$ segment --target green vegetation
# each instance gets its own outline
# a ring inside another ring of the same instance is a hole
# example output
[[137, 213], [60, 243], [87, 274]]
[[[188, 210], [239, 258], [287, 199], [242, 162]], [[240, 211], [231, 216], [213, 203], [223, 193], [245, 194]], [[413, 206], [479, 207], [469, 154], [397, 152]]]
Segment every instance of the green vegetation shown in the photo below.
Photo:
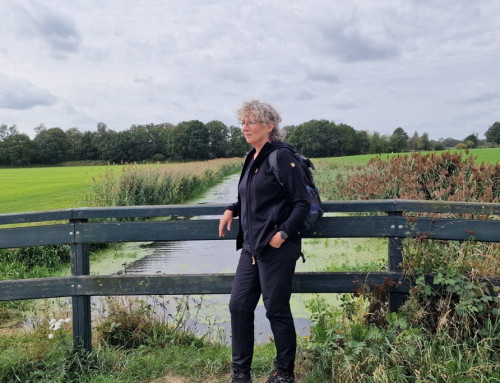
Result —
[[[81, 132], [76, 128], [64, 130], [58, 127], [48, 128], [42, 125], [35, 129], [35, 136], [33, 140], [26, 134], [20, 133], [15, 125], [9, 126], [0, 123], [0, 166], [18, 166], [51, 165], [70, 163], [102, 162], [113, 164], [136, 163], [142, 164], [169, 161], [190, 161], [220, 158], [242, 157], [249, 148], [239, 126], [227, 126], [220, 121], [212, 121], [205, 124], [197, 120], [179, 122], [177, 125], [166, 123], [139, 125], [132, 125], [130, 129], [117, 132], [109, 129], [106, 124], [101, 122], [97, 124], [97, 130]], [[364, 130], [359, 131], [349, 125], [326, 120], [311, 120], [298, 125], [284, 126], [288, 141], [308, 157], [333, 157], [348, 156], [366, 153], [376, 154], [451, 149], [468, 149], [497, 146], [500, 123], [496, 121], [485, 134], [487, 140], [480, 140], [477, 133], [458, 139], [448, 138], [437, 141], [429, 139], [428, 133], [419, 134], [415, 132], [411, 138], [402, 127], [396, 128], [391, 135], [384, 135], [377, 132], [370, 133]]]
[[177, 204], [184, 203], [199, 196], [206, 190], [221, 181], [226, 177], [237, 172], [241, 169], [242, 163], [240, 159], [225, 159], [164, 166], [160, 165], [153, 165], [145, 166], [131, 165], [123, 167], [120, 173], [109, 170], [97, 177], [93, 178], [88, 199], [90, 205], [99, 206], [129, 206]]
[[433, 152], [425, 154], [414, 153], [394, 155], [386, 157], [378, 156], [363, 156], [361, 164], [359, 158], [354, 157], [352, 162], [347, 159], [344, 163], [340, 163], [334, 159], [321, 159], [315, 161], [317, 166], [328, 170], [328, 172], [319, 172], [315, 178], [318, 186], [325, 200], [341, 199], [346, 200], [399, 198], [417, 200], [439, 200], [480, 202], [498, 202], [500, 198], [500, 162], [490, 162], [495, 153], [500, 154], [500, 149], [479, 149], [485, 151], [483, 162], [475, 161], [475, 155], [469, 155], [465, 152], [456, 151]]
[[[105, 179], [105, 175], [127, 173], [133, 172], [124, 170], [134, 168], [136, 173], [141, 169], [148, 169], [156, 167], [167, 169], [174, 167], [178, 169], [196, 167], [196, 163], [188, 163], [184, 164], [152, 165], [143, 165], [87, 166], [30, 168], [0, 169], [0, 184], [4, 185], [0, 197], [0, 213], [6, 213], [63, 209], [88, 205], [93, 197], [89, 189], [96, 186], [91, 180]], [[315, 159], [315, 164], [319, 167], [328, 167], [330, 172], [338, 172], [336, 165], [362, 165], [379, 155], [364, 155]], [[467, 153], [477, 158], [476, 162], [495, 163], [500, 160], [500, 148], [486, 148], [482, 149], [470, 149]], [[389, 154], [379, 156], [383, 159], [402, 154]], [[332, 179], [331, 173], [325, 173], [328, 180]], [[212, 163], [209, 161], [200, 163]], [[323, 176], [319, 173], [318, 178]], [[435, 152], [439, 154], [443, 152]]]
[[[22, 177], [15, 178], [13, 171], [6, 169], [0, 171], [7, 181], [10, 177], [12, 190], [16, 184], [18, 193], [7, 193], [1, 197], [0, 205], [9, 203], [9, 199], [16, 201], [11, 207], [13, 211], [28, 199], [32, 200], [28, 193], [37, 187], [23, 188], [27, 182], [26, 174], [34, 175], [33, 171], [38, 171], [40, 175], [30, 179], [34, 186], [40, 186], [35, 205], [44, 210], [51, 204], [62, 204], [61, 208], [69, 208], [77, 206], [74, 202], [76, 196], [72, 193], [67, 193], [59, 199], [50, 197], [64, 187], [73, 188], [80, 191], [79, 196], [85, 196], [89, 205], [99, 206], [173, 204], [183, 203], [199, 195], [207, 189], [241, 168], [241, 159], [224, 159], [186, 164], [154, 165], [130, 165], [117, 167], [113, 166], [104, 168], [62, 168], [20, 169]], [[42, 278], [52, 276], [66, 268], [69, 263], [69, 246], [48, 246], [0, 250], [0, 279]], [[25, 300], [14, 302], [0, 302], [0, 318], [10, 318], [15, 315], [12, 309], [24, 309], [29, 305]], [[46, 182], [51, 174], [58, 182]], [[91, 250], [98, 250], [100, 245], [93, 245]], [[90, 171], [92, 182], [86, 181]], [[38, 183], [32, 182], [36, 179]]]
[[50, 210], [72, 208], [82, 206], [86, 192], [86, 184], [105, 169], [119, 170], [122, 166], [110, 167], [81, 166], [83, 167], [62, 167], [28, 168], [0, 169], [0, 183], [2, 187], [2, 193], [0, 193], [0, 214], [8, 213]]
[[[207, 188], [220, 181], [229, 174], [237, 172], [241, 166], [241, 159], [229, 159], [177, 164], [143, 165], [90, 166], [0, 169], [0, 184], [4, 185], [0, 197], [0, 214], [19, 212], [40, 211], [72, 208], [92, 205], [107, 206], [118, 205], [127, 201], [112, 200], [111, 193], [118, 190], [110, 188], [113, 182], [128, 182], [126, 189], [119, 192], [129, 194], [120, 198], [130, 199], [131, 193], [148, 193], [148, 190], [139, 191], [132, 183], [140, 178], [151, 181], [149, 187], [156, 187], [156, 192], [151, 195], [170, 193], [174, 202], [163, 203], [181, 203], [193, 198]], [[157, 183], [157, 178], [168, 183]], [[133, 200], [139, 204], [145, 204], [139, 200]]]
[[[500, 245], [488, 243], [434, 241], [423, 238], [411, 239], [404, 240], [404, 272], [415, 277], [417, 282], [400, 312], [388, 314], [387, 286], [377, 286], [373, 291], [363, 285], [357, 294], [339, 295], [339, 301], [332, 305], [321, 296], [312, 296], [307, 305], [313, 325], [310, 337], [300, 338], [297, 362], [297, 375], [301, 383], [346, 382], [500, 382], [500, 290], [489, 291], [481, 280], [500, 276]], [[70, 325], [64, 321], [50, 321], [51, 316], [41, 313], [41, 319], [33, 331], [26, 333], [0, 328], [0, 382], [149, 382], [167, 373], [186, 377], [189, 382], [227, 382], [230, 360], [230, 349], [219, 342], [216, 333], [200, 338], [190, 332], [190, 319], [196, 317], [198, 309], [183, 298], [148, 297], [144, 300], [119, 298], [106, 300], [105, 314], [95, 324], [94, 351], [88, 355], [73, 352]], [[306, 266], [316, 270], [378, 270], [385, 266], [384, 241], [379, 239], [312, 239], [305, 241]], [[336, 163], [336, 159], [319, 159], [314, 162], [318, 169], [315, 177], [326, 201], [346, 198], [339, 191], [338, 182], [359, 182], [360, 186], [356, 191], [358, 198], [365, 198], [358, 192], [365, 190], [370, 194], [382, 184], [386, 189], [377, 189], [377, 198], [391, 198], [392, 183], [380, 181], [377, 177], [384, 174], [384, 166], [404, 166], [405, 159], [392, 157], [391, 161], [376, 162], [377, 166], [346, 166]], [[434, 174], [434, 190], [445, 190], [449, 179], [439, 166], [441, 158], [456, 171], [447, 174], [459, 177], [465, 169], [477, 181], [474, 188], [467, 188], [460, 200], [479, 200], [477, 193], [490, 180], [498, 179], [498, 165], [477, 166], [461, 156], [448, 153], [433, 157], [413, 158], [423, 168], [401, 169], [397, 174], [416, 173], [420, 176]], [[267, 374], [273, 359], [273, 344], [258, 345], [254, 365], [254, 376], [260, 380]], [[102, 185], [137, 185], [129, 180], [141, 175], [140, 167], [119, 173], [108, 183], [95, 184], [93, 188]], [[486, 154], [483, 162], [496, 163], [498, 149], [479, 149]], [[422, 276], [432, 272], [435, 289], [430, 287]], [[345, 161], [362, 161], [367, 164], [368, 158], [346, 157]], [[37, 263], [52, 264], [52, 255]], [[170, 304], [174, 304], [175, 310], [169, 314], [164, 310]], [[407, 187], [417, 193], [417, 185], [408, 183]], [[95, 194], [119, 199], [112, 193]], [[142, 190], [134, 187], [127, 188], [120, 186], [119, 190]], [[492, 184], [491, 195], [495, 196], [496, 184]], [[344, 171], [349, 171], [349, 177], [342, 179]], [[145, 195], [144, 191], [125, 195]], [[490, 176], [481, 178], [484, 171]]]
[[[340, 307], [330, 305], [321, 297], [311, 300], [308, 305], [314, 325], [311, 329], [311, 338], [302, 344], [304, 360], [308, 373], [303, 382], [478, 382], [491, 382], [500, 380], [500, 289], [488, 290], [482, 279], [500, 276], [500, 244], [428, 240], [424, 238], [404, 240], [404, 272], [415, 277], [417, 282], [400, 312], [388, 314], [386, 286], [378, 286], [372, 291], [365, 287], [354, 295], [343, 295]], [[499, 152], [495, 149], [486, 151], [485, 163], [478, 165], [472, 159], [453, 152], [413, 155], [392, 156], [384, 161], [375, 157], [362, 164], [340, 164], [334, 159], [316, 161], [319, 171], [316, 178], [320, 189], [328, 199], [380, 199], [387, 198], [432, 199], [471, 201], [498, 201], [500, 190], [500, 167], [487, 162], [488, 155]], [[434, 274], [435, 290], [424, 280], [424, 274]], [[326, 169], [335, 176], [334, 181], [321, 172]]]
[[[500, 161], [500, 148], [477, 148], [479, 149], [455, 150], [444, 150], [431, 152], [437, 155], [448, 152], [453, 153], [461, 153], [466, 157], [474, 157], [476, 163], [487, 163], [494, 164]], [[383, 160], [397, 156], [406, 155], [411, 153], [389, 153], [387, 154], [369, 154], [328, 158], [328, 161], [338, 164], [361, 165], [367, 163], [374, 158], [380, 158]], [[427, 151], [418, 152], [423, 155], [431, 153]]]

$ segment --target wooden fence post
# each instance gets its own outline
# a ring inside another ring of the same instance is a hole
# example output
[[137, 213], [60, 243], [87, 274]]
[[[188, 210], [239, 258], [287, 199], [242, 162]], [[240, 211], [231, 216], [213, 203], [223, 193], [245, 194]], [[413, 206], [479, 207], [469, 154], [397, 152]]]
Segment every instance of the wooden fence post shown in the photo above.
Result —
[[[78, 296], [72, 296], [73, 322], [73, 340], [75, 350], [85, 350], [89, 352], [92, 350], [91, 317], [91, 311], [90, 296]], [[71, 272], [73, 276], [90, 275], [89, 244], [80, 244], [75, 241], [71, 246]], [[75, 239], [78, 234], [74, 225], [87, 220], [69, 220], [73, 225], [73, 235]], [[80, 286], [73, 286], [77, 292]]]
[[[388, 267], [389, 271], [394, 272], [401, 272], [402, 270], [403, 254], [402, 250], [403, 246], [402, 239], [396, 236], [389, 236], [388, 239]], [[397, 312], [404, 302], [407, 294], [401, 293], [389, 293], [389, 312]], [[391, 227], [394, 231], [399, 233], [400, 229], [398, 222], [398, 217], [402, 217], [402, 212], [398, 211], [394, 212], [388, 212], [388, 216], [393, 216], [396, 218], [393, 227]]]

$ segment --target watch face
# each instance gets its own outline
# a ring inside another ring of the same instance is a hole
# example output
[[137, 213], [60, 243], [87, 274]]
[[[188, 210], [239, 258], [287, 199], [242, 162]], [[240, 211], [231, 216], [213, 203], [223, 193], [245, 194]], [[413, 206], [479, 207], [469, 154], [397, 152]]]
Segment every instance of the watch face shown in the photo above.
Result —
[[288, 237], [287, 233], [283, 231], [281, 231], [279, 232], [282, 238], [286, 240]]

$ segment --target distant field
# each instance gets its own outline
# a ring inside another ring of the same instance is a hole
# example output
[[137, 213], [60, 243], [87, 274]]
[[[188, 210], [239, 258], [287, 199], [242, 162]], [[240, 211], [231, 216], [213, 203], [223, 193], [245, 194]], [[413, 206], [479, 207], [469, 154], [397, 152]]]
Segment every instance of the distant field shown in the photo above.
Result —
[[83, 166], [81, 167], [63, 167], [29, 168], [0, 169], [0, 183], [1, 187], [0, 200], [0, 214], [7, 213], [52, 210], [81, 207], [84, 199], [86, 186], [91, 182], [92, 177], [104, 172], [105, 166]]
[[[84, 206], [86, 187], [93, 177], [105, 172], [110, 167], [104, 166], [83, 166], [79, 167], [18, 168], [14, 169], [0, 169], [0, 214], [19, 212], [24, 212], [63, 209]], [[478, 149], [470, 150], [469, 155], [477, 156], [477, 161], [495, 163], [500, 160], [500, 148], [490, 148], [488, 149]], [[376, 155], [358, 155], [360, 156], [338, 157], [328, 159], [334, 162], [362, 164], [367, 162]], [[382, 154], [382, 159], [397, 154]], [[115, 170], [120, 170], [122, 166], [113, 166]]]
[[[469, 150], [469, 156], [477, 156], [477, 161], [481, 163], [484, 162], [495, 163], [500, 161], [500, 148], [482, 148], [480, 149], [473, 149]], [[347, 163], [356, 165], [361, 164], [367, 163], [371, 158], [379, 156], [373, 154], [369, 154], [367, 155], [363, 155], [340, 157], [334, 157], [330, 159], [332, 162]], [[394, 154], [381, 154], [380, 157], [383, 159], [394, 156], [407, 154], [409, 153], [396, 153]], [[439, 154], [444, 151], [437, 151], [435, 152], [421, 152], [422, 154], [433, 153]], [[465, 150], [460, 150], [464, 155], [466, 155]], [[456, 150], [445, 150], [454, 152]]]

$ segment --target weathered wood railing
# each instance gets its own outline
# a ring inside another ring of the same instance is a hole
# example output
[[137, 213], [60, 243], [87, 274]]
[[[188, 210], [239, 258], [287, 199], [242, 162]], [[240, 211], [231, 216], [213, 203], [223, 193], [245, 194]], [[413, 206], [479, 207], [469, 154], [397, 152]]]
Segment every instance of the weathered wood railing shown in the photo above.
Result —
[[[219, 203], [211, 205], [122, 207], [110, 208], [81, 208], [56, 211], [0, 215], [0, 248], [9, 248], [46, 245], [71, 244], [71, 276], [65, 277], [0, 281], [0, 300], [14, 300], [56, 297], [72, 297], [73, 315], [73, 333], [75, 348], [92, 349], [90, 296], [137, 295], [230, 294], [233, 274], [157, 275], [132, 276], [128, 275], [90, 275], [89, 243], [214, 240], [218, 239], [218, 220], [225, 207]], [[326, 215], [307, 238], [388, 237], [388, 270], [384, 272], [316, 272], [296, 273], [292, 290], [297, 293], [347, 293], [356, 291], [362, 283], [381, 285], [387, 278], [395, 282], [389, 290], [391, 310], [398, 310], [412, 282], [401, 273], [402, 251], [402, 239], [407, 236], [449, 240], [465, 240], [473, 237], [476, 241], [500, 242], [500, 204], [474, 203], [458, 203], [394, 200], [362, 201], [330, 202], [324, 204]], [[439, 218], [412, 213], [443, 213], [464, 214], [471, 217], [496, 216], [497, 219], [453, 218]], [[237, 231], [235, 227], [224, 240], [234, 239]], [[382, 214], [352, 215], [338, 213], [367, 213]], [[140, 220], [122, 220], [125, 218], [139, 218]], [[500, 281], [496, 279], [493, 283], [499, 285]]]

